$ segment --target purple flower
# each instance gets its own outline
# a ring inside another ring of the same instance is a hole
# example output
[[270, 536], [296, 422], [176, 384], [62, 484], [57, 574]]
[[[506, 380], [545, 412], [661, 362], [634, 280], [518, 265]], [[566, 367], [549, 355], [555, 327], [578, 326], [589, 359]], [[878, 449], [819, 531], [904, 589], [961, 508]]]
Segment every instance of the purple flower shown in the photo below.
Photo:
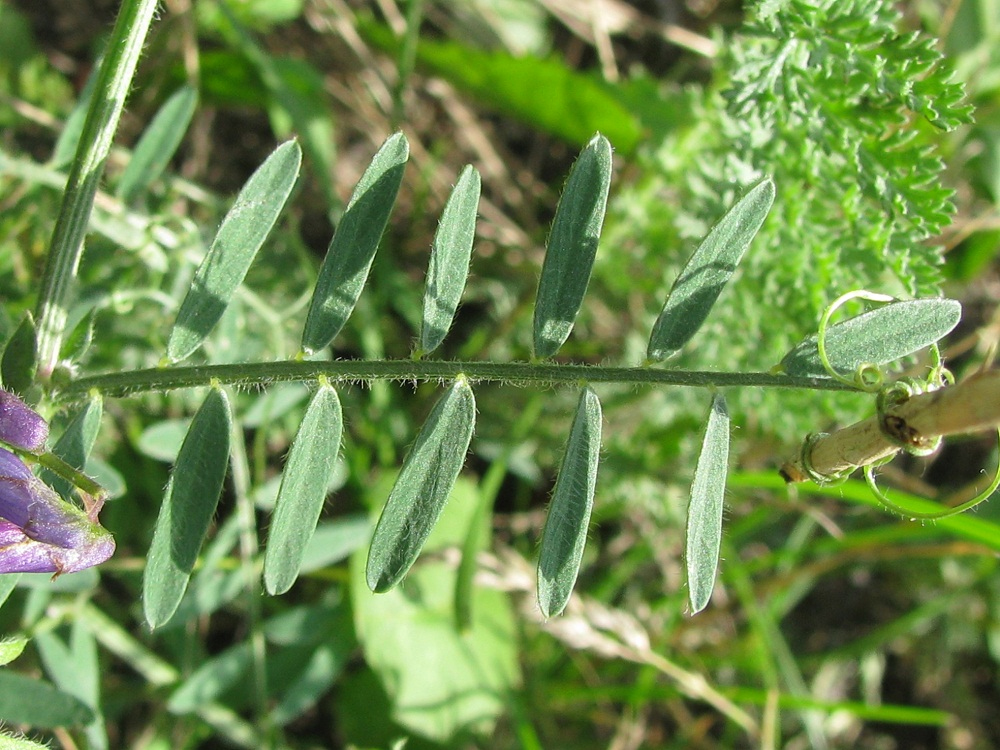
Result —
[[50, 572], [56, 575], [73, 572], [102, 563], [112, 555], [116, 546], [112, 535], [98, 523], [97, 516], [104, 499], [85, 497], [86, 511], [64, 501], [58, 494], [33, 474], [15, 454], [0, 448], [0, 573], [29, 572]]
[[30, 408], [15, 394], [0, 389], [0, 440], [14, 447], [33, 452], [37, 452], [43, 449], [48, 435], [48, 426], [44, 419]]

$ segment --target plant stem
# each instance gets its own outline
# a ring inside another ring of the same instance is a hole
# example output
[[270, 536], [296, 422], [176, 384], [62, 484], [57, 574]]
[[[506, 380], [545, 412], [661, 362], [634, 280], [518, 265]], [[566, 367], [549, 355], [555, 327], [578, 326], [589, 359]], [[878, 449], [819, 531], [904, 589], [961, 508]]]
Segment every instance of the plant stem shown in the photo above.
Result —
[[323, 374], [332, 381], [356, 381], [367, 382], [388, 380], [421, 382], [450, 380], [463, 373], [471, 382], [497, 382], [521, 386], [550, 387], [561, 384], [598, 383], [653, 386], [668, 385], [707, 388], [717, 388], [734, 386], [784, 388], [858, 392], [851, 387], [828, 378], [798, 377], [759, 372], [728, 372], [669, 370], [640, 367], [610, 367], [590, 365], [547, 363], [420, 360], [341, 360], [337, 361], [269, 362], [143, 369], [82, 377], [61, 388], [55, 398], [69, 402], [95, 390], [106, 397], [123, 397], [145, 392], [207, 386], [211, 381], [238, 386], [256, 386], [283, 381], [313, 381]]
[[71, 166], [59, 214], [53, 234], [37, 306], [38, 334], [36, 349], [39, 363], [38, 375], [47, 380], [56, 365], [64, 334], [73, 283], [77, 274], [94, 198], [133, 76], [158, 0], [124, 0], [114, 29], [109, 39], [76, 154]]

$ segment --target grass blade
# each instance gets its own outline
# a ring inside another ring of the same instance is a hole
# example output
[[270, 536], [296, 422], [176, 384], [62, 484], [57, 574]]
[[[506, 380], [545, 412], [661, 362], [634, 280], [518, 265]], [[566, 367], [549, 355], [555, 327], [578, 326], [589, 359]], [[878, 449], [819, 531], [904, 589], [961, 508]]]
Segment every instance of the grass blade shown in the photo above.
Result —
[[[930, 298], [894, 302], [828, 327], [825, 336], [825, 348], [830, 364], [839, 372], [852, 373], [864, 363], [879, 365], [894, 361], [933, 344], [955, 328], [961, 318], [962, 307], [958, 301], [941, 298]], [[819, 377], [831, 377], [819, 358], [818, 334], [813, 334], [792, 349], [781, 361], [778, 369], [792, 376]]]
[[420, 341], [420, 354], [429, 353], [438, 347], [450, 328], [467, 279], [475, 229], [481, 186], [480, 174], [471, 166], [467, 166], [463, 171], [446, 204], [433, 242], [426, 283]]
[[404, 462], [375, 529], [368, 558], [366, 576], [369, 589], [378, 593], [388, 591], [401, 580], [417, 558], [431, 530], [441, 513], [463, 465], [475, 424], [475, 401], [472, 389], [465, 378], [460, 376], [449, 391], [438, 401], [416, 439]]
[[386, 140], [359, 181], [332, 240], [321, 268], [303, 331], [302, 348], [308, 354], [327, 346], [338, 334], [354, 309], [368, 276], [373, 259], [398, 193], [409, 152], [408, 142], [402, 133], [396, 133]]
[[554, 218], [539, 283], [534, 314], [534, 351], [536, 358], [553, 356], [570, 334], [589, 282], [604, 219], [611, 176], [612, 157], [610, 144], [604, 136], [596, 134], [582, 151], [572, 168]]
[[601, 441], [602, 411], [598, 397], [592, 389], [585, 387], [581, 395], [554, 490], [542, 538], [538, 567], [538, 603], [544, 617], [548, 618], [560, 614], [568, 602], [577, 578], [585, 545], [595, 491]]
[[236, 290], [243, 281], [259, 249], [275, 224], [297, 178], [301, 162], [301, 150], [295, 141], [288, 141], [277, 148], [247, 181], [222, 223], [210, 248], [196, 274], [191, 287], [182, 304], [168, 342], [167, 357], [172, 362], [182, 360], [194, 352], [223, 315]]
[[716, 224], [695, 251], [673, 285], [664, 306], [653, 328], [648, 346], [647, 357], [648, 361], [663, 361], [676, 354], [694, 335], [704, 322], [725, 286], [735, 271], [750, 243], [762, 225], [774, 201], [775, 187], [770, 178], [765, 177], [750, 187], [747, 191]]
[[343, 425], [341, 405], [336, 391], [328, 385], [322, 384], [310, 402], [291, 449], [282, 477], [268, 539], [264, 562], [264, 580], [267, 591], [272, 595], [286, 592], [297, 578], [307, 546], [313, 535], [336, 467]]
[[721, 543], [723, 504], [728, 466], [730, 435], [730, 420], [724, 397], [717, 393], [713, 399], [701, 451], [695, 471], [688, 511], [686, 553], [689, 594], [692, 615], [707, 607], [714, 587]]
[[216, 508], [228, 465], [232, 414], [224, 391], [213, 388], [196, 414], [176, 460], [158, 517], [143, 579], [143, 603], [145, 616], [151, 628], [158, 627], [169, 620], [179, 605]]
[[166, 100], [139, 140], [117, 186], [117, 195], [122, 202], [130, 204], [161, 175], [174, 155], [186, 132], [196, 108], [198, 97], [197, 89], [189, 86], [183, 86]]

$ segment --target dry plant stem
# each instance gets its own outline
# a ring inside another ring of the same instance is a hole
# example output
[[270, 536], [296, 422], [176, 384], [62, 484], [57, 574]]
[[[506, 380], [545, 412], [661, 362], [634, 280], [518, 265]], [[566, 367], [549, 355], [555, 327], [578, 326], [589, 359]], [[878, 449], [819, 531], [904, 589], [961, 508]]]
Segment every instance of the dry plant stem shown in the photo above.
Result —
[[[895, 440], [883, 432], [875, 416], [817, 439], [808, 458], [815, 474], [833, 478], [893, 455], [900, 450], [900, 443], [920, 447], [931, 443], [937, 438], [1000, 427], [1000, 369], [977, 373], [958, 384], [912, 397], [888, 412], [886, 422]], [[786, 480], [792, 482], [805, 481], [809, 478], [799, 459], [781, 468]]]

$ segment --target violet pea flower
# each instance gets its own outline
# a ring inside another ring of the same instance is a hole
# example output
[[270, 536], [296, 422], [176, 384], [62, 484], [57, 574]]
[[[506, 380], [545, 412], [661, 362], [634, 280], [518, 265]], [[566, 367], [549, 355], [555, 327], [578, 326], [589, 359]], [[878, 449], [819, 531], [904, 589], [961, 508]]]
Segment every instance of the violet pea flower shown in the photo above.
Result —
[[[33, 572], [49, 572], [56, 576], [81, 570], [104, 562], [114, 553], [115, 545], [112, 535], [98, 523], [98, 514], [104, 499], [84, 494], [85, 510], [65, 501], [55, 491], [34, 475], [25, 463], [12, 452], [0, 447], [0, 573]], [[15, 396], [0, 389], [0, 440], [13, 447], [32, 452], [42, 451], [48, 434], [48, 424]]]
[[53, 490], [36, 477], [16, 455], [0, 447], [0, 573], [29, 572], [50, 572], [57, 575], [78, 571], [104, 562], [114, 553], [115, 545], [112, 535], [97, 522], [97, 514], [103, 501], [94, 500], [87, 512], [65, 501]]

